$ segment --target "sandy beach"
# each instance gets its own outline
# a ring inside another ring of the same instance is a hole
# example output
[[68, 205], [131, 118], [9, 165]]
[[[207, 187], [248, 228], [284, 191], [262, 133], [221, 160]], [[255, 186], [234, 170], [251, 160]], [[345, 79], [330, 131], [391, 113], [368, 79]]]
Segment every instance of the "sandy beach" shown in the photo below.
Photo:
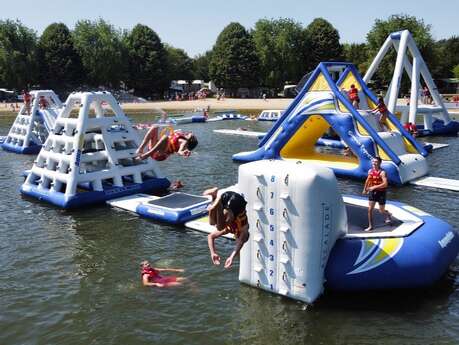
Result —
[[[140, 103], [125, 103], [121, 104], [123, 109], [126, 113], [131, 113], [152, 112], [162, 110], [168, 111], [172, 110], [187, 111], [210, 106], [211, 111], [220, 110], [227, 110], [231, 109], [238, 110], [252, 110], [275, 109], [283, 110], [291, 103], [293, 99], [285, 99], [281, 98], [273, 99], [234, 99], [230, 98], [220, 101], [214, 98], [204, 99], [206, 100], [182, 101], [164, 101]], [[17, 110], [12, 111], [10, 104], [5, 103], [0, 106], [0, 114], [7, 114], [16, 113]]]

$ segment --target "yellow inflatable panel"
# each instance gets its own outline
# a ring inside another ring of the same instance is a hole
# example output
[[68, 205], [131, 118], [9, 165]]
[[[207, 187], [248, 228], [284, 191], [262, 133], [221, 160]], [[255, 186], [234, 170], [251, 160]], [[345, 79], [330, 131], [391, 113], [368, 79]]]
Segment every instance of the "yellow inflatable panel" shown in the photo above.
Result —
[[352, 84], [354, 84], [356, 88], [360, 91], [363, 89], [355, 76], [352, 72], [349, 72], [346, 77], [339, 86], [341, 88], [345, 88], [343, 89], [349, 90]]
[[283, 159], [304, 160], [333, 168], [333, 167], [352, 170], [358, 167], [359, 163], [358, 159], [355, 157], [348, 157], [339, 155], [327, 154], [316, 152], [315, 144], [320, 137], [325, 133], [330, 126], [323, 116], [319, 115], [311, 115], [296, 132], [284, 146], [279, 153]]
[[322, 73], [320, 73], [317, 78], [311, 86], [309, 90], [307, 91], [330, 91], [331, 89], [327, 81]]

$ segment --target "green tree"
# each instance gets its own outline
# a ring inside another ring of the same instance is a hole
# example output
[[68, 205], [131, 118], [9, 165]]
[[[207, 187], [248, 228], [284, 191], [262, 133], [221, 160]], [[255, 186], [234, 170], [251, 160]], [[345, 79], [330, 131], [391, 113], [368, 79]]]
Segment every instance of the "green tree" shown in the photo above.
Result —
[[129, 73], [126, 79], [126, 84], [130, 87], [134, 88], [137, 94], [145, 97], [149, 96], [153, 93], [159, 93], [168, 87], [167, 72], [167, 53], [165, 48], [158, 35], [150, 28], [144, 25], [138, 24], [125, 36], [124, 40], [127, 51], [128, 61], [129, 59], [128, 68]]
[[169, 68], [168, 79], [171, 80], [182, 80], [191, 81], [194, 79], [193, 66], [193, 61], [186, 53], [183, 49], [175, 48], [169, 45], [166, 45], [166, 48], [168, 60], [168, 70]]
[[452, 70], [453, 74], [455, 78], [459, 78], [459, 64], [455, 66]]
[[309, 46], [309, 42], [305, 32], [300, 24], [290, 19], [281, 18], [272, 20], [264, 19], [257, 21], [252, 34], [260, 62], [260, 74], [262, 84], [269, 87], [278, 88], [282, 87], [286, 81], [295, 82], [299, 80], [308, 71], [310, 66], [305, 63], [305, 59]]
[[209, 67], [212, 56], [212, 51], [210, 50], [201, 55], [196, 56], [193, 60], [193, 68], [194, 74], [197, 79], [208, 81], [210, 80], [209, 71]]
[[343, 46], [343, 53], [345, 61], [351, 62], [358, 67], [361, 74], [368, 68], [368, 51], [367, 47], [365, 43], [353, 43], [349, 44], [345, 43]]
[[322, 18], [316, 18], [305, 29], [308, 37], [311, 43], [311, 48], [310, 55], [308, 58], [309, 65], [313, 68], [320, 62], [325, 61], [336, 61], [342, 59], [343, 51], [340, 41], [340, 36], [338, 30], [333, 27], [329, 22]]
[[259, 61], [255, 49], [255, 45], [251, 36], [241, 24], [237, 23], [230, 23], [219, 35], [213, 48], [213, 52], [209, 71], [211, 79], [220, 87], [230, 88], [234, 90], [240, 87], [253, 87], [258, 84], [259, 76], [258, 71]]
[[75, 46], [82, 60], [83, 66], [86, 72], [86, 82], [92, 86], [108, 86], [114, 88], [118, 87], [125, 74], [125, 55], [121, 39], [122, 33], [111, 25], [102, 19], [95, 21], [83, 20], [77, 22], [73, 33]]
[[42, 88], [50, 88], [56, 90], [67, 90], [78, 85], [82, 80], [84, 73], [80, 57], [75, 49], [73, 39], [69, 30], [65, 24], [61, 23], [53, 23], [46, 28], [40, 38], [38, 44], [38, 48], [37, 52], [39, 64], [39, 81]]
[[452, 76], [454, 67], [459, 64], [459, 36], [453, 36], [453, 37], [436, 42], [435, 47], [436, 45], [437, 56], [440, 57], [437, 61], [435, 70], [434, 77], [439, 78], [446, 78]]
[[[431, 68], [435, 60], [434, 43], [431, 33], [431, 26], [424, 23], [424, 21], [413, 16], [401, 14], [391, 16], [385, 20], [377, 19], [372, 28], [367, 35], [367, 42], [369, 53], [368, 65], [370, 64], [389, 35], [394, 32], [406, 29], [410, 31], [427, 65]], [[387, 88], [392, 77], [396, 59], [396, 54], [393, 48], [389, 53], [388, 53], [381, 63], [377, 73], [373, 79], [377, 88]], [[405, 77], [402, 81], [402, 90], [407, 90], [408, 86], [408, 81]]]
[[35, 32], [21, 24], [19, 21], [6, 20], [0, 22], [0, 81], [3, 87], [18, 89], [26, 88], [32, 86], [37, 80], [36, 48], [37, 42], [37, 37]]

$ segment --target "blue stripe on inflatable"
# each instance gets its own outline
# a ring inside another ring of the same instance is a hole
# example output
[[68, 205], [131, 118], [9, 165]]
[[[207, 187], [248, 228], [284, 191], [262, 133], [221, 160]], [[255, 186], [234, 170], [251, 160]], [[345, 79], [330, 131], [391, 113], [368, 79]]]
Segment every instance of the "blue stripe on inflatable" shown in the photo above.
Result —
[[78, 193], [72, 196], [67, 196], [63, 193], [40, 188], [36, 186], [27, 185], [23, 184], [20, 189], [21, 193], [55, 205], [64, 209], [83, 207], [90, 205], [107, 201], [116, 198], [133, 194], [148, 192], [154, 190], [158, 191], [167, 189], [170, 185], [170, 181], [165, 178], [153, 178], [142, 183], [135, 183], [121, 187], [114, 186], [106, 188], [102, 191], [90, 191]]
[[40, 152], [42, 145], [31, 145], [27, 147], [24, 147], [4, 142], [1, 146], [5, 151], [7, 151], [19, 154], [36, 154]]
[[[415, 139], [400, 123], [394, 114], [388, 111], [390, 121], [395, 125], [400, 132], [416, 149], [422, 156], [427, 157], [428, 153]], [[346, 76], [351, 70], [354, 75], [362, 87], [363, 92], [376, 104], [378, 103], [377, 97], [374, 94], [368, 87], [361, 77], [354, 65], [350, 65], [347, 69]], [[345, 76], [344, 73], [339, 79], [336, 85], [340, 85]]]

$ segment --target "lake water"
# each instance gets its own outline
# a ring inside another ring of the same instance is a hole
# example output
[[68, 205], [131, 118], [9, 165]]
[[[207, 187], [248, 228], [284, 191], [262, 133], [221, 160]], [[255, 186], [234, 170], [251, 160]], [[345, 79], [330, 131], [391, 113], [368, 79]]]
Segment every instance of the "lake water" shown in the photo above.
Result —
[[[18, 191], [22, 182], [21, 171], [30, 167], [35, 157], [0, 152], [0, 344], [268, 344], [459, 344], [459, 260], [455, 262], [446, 276], [435, 286], [425, 290], [391, 291], [345, 294], [327, 292], [311, 306], [246, 286], [238, 282], [238, 263], [230, 271], [211, 265], [205, 235], [184, 228], [160, 224], [102, 205], [74, 211], [65, 211], [32, 199], [22, 198]], [[266, 131], [271, 123], [223, 121], [206, 124], [193, 124], [180, 126], [194, 131], [199, 139], [199, 146], [190, 158], [172, 157], [159, 165], [171, 180], [181, 179], [185, 185], [182, 191], [197, 193], [210, 186], [226, 187], [237, 182], [238, 165], [231, 161], [231, 154], [256, 148], [256, 139], [215, 134], [212, 129], [246, 127], [251, 130]], [[403, 201], [446, 220], [459, 229], [459, 193], [407, 186], [390, 190], [389, 198]], [[153, 261], [156, 266], [184, 268], [189, 283], [181, 287], [166, 289], [145, 288], [140, 285], [139, 262], [146, 259]], [[455, 138], [430, 138], [429, 141], [448, 143], [449, 147], [437, 151], [428, 158], [433, 176], [459, 178], [459, 140]], [[360, 194], [362, 182], [338, 179], [342, 193]], [[220, 254], [225, 257], [232, 251], [234, 243], [224, 239], [217, 242]], [[6, 135], [14, 117], [1, 117], [0, 122], [0, 135]], [[151, 121], [150, 116], [135, 116], [135, 121]]]

